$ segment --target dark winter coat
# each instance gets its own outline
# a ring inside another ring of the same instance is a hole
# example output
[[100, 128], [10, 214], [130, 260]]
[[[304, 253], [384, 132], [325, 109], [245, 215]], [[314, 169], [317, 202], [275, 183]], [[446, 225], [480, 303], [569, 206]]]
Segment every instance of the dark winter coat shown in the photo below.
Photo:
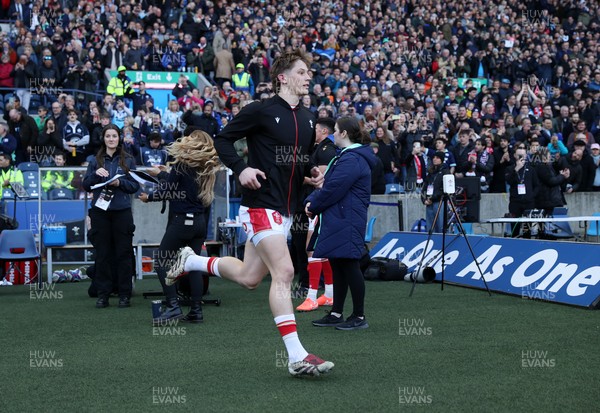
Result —
[[371, 192], [371, 170], [377, 161], [369, 145], [363, 145], [345, 150], [334, 159], [326, 173], [323, 189], [315, 191], [305, 201], [310, 203], [309, 211], [316, 215], [320, 213], [320, 226], [319, 233], [315, 246], [314, 255], [323, 258], [341, 258], [360, 259], [364, 251], [364, 240], [367, 222], [367, 213]]
[[566, 204], [561, 188], [561, 186], [565, 180], [564, 176], [555, 171], [551, 164], [541, 163], [536, 166], [536, 171], [540, 182], [540, 186], [537, 193], [535, 204], [536, 208], [545, 209], [551, 209], [555, 207], [560, 207]]

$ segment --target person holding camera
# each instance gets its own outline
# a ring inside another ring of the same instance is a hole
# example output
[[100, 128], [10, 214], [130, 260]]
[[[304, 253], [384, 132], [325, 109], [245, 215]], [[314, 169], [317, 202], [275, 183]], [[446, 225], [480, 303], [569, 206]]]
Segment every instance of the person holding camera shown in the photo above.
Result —
[[[514, 157], [514, 162], [509, 165], [506, 170], [505, 177], [506, 183], [510, 186], [509, 209], [510, 216], [516, 218], [523, 216], [524, 212], [535, 208], [535, 199], [540, 188], [540, 184], [536, 170], [530, 163], [525, 148], [520, 147], [515, 150]], [[513, 238], [518, 236], [520, 232], [520, 223], [516, 223], [512, 225], [511, 235]], [[530, 238], [530, 231], [526, 230], [523, 237]]]
[[[253, 79], [253, 83], [257, 85], [265, 84], [270, 82], [269, 71], [268, 64], [263, 51], [257, 51], [254, 57], [250, 61], [248, 67], [248, 71]], [[258, 91], [257, 89], [257, 94], [261, 94]]]
[[19, 60], [15, 65], [9, 76], [14, 77], [14, 85], [16, 89], [15, 94], [19, 97], [23, 108], [28, 111], [31, 94], [30, 90], [31, 88], [31, 82], [36, 73], [36, 65], [30, 60], [26, 54], [21, 54]]
[[113, 110], [111, 122], [117, 126], [121, 129], [124, 127], [124, 122], [127, 117], [132, 116], [132, 110], [127, 107], [122, 99], [117, 99], [115, 107]]

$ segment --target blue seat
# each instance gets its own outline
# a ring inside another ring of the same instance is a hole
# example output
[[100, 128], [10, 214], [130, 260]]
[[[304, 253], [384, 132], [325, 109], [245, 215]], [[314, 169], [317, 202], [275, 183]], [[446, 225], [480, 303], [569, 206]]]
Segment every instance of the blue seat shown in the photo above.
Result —
[[61, 188], [56, 188], [49, 191], [48, 192], [48, 199], [51, 200], [73, 200], [74, 198], [74, 191], [69, 189]]
[[39, 170], [39, 166], [37, 163], [33, 162], [22, 162], [16, 167], [23, 172], [27, 171], [31, 171], [36, 172]]
[[386, 184], [385, 194], [397, 194], [404, 193], [404, 189], [402, 185], [398, 184]]
[[[586, 234], [588, 236], [593, 236], [597, 237], [600, 236], [600, 230], [599, 232], [600, 226], [600, 221], [591, 221], [590, 223], [589, 221], [589, 226], [587, 231]], [[592, 216], [600, 216], [600, 212], [597, 212], [592, 214]]]
[[14, 200], [15, 196], [13, 192], [10, 188], [3, 188], [2, 191], [2, 199], [5, 200]]
[[368, 222], [367, 225], [365, 236], [365, 243], [369, 243], [372, 241], [373, 233], [373, 229], [375, 221], [376, 221], [376, 217], [371, 217]]
[[37, 199], [40, 194], [40, 184], [38, 180], [38, 173], [32, 170], [28, 170], [23, 172], [24, 186], [27, 191], [29, 195], [28, 199]]
[[42, 283], [41, 275], [41, 268], [40, 255], [37, 249], [33, 233], [29, 230], [4, 230], [0, 235], [0, 258], [1, 270], [4, 270], [4, 262], [16, 262], [36, 260], [38, 269], [37, 280], [39, 286], [41, 287]]

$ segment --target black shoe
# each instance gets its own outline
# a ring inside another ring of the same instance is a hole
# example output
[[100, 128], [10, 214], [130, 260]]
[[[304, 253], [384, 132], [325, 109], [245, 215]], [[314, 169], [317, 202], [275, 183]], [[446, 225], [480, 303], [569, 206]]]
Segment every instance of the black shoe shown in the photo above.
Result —
[[109, 306], [109, 303], [108, 298], [101, 297], [100, 299], [99, 297], [96, 303], [96, 308], [105, 308]]
[[194, 302], [191, 306], [190, 311], [186, 316], [182, 318], [181, 322], [198, 323], [202, 323], [203, 321], [203, 314], [201, 304], [200, 302]]
[[160, 315], [159, 317], [153, 319], [153, 325], [167, 325], [168, 320], [177, 320], [183, 318], [183, 313], [178, 303], [178, 301], [176, 298], [174, 299], [167, 300], [167, 305], [164, 311]]
[[313, 326], [324, 327], [333, 327], [339, 325], [339, 324], [344, 322], [343, 316], [341, 314], [339, 317], [332, 315], [330, 311], [327, 315], [322, 318], [321, 319], [312, 321]]
[[361, 319], [353, 314], [345, 321], [335, 326], [336, 330], [352, 330], [365, 329], [369, 327], [369, 325], [364, 316]]
[[120, 297], [118, 305], [118, 308], [126, 308], [131, 306], [130, 298], [128, 297]]

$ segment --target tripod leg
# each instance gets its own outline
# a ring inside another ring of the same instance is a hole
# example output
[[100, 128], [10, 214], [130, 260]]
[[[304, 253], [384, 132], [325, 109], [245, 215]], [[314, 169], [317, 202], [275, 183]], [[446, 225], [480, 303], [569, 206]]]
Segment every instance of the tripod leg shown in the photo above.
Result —
[[452, 210], [456, 217], [456, 219], [460, 232], [465, 240], [470, 252], [473, 259], [476, 265], [480, 275], [484, 283], [486, 290], [491, 297], [491, 293], [488, 286], [487, 282], [484, 277], [478, 262], [473, 251], [465, 231], [452, 200], [449, 199], [448, 202]]
[[440, 202], [433, 221], [431, 227], [428, 232], [428, 235], [423, 254], [423, 257], [420, 262], [417, 271], [414, 273], [413, 282], [410, 293], [409, 292], [409, 297], [412, 297], [416, 284], [417, 276], [421, 270], [423, 265], [423, 261], [427, 252], [428, 247], [431, 240], [432, 233], [436, 223], [439, 218], [439, 214], [441, 209], [442, 203]]
[[441, 291], [444, 287], [445, 271], [445, 251], [446, 235], [448, 224], [448, 219], [447, 221], [448, 213], [448, 198], [445, 193], [442, 200], [444, 212], [443, 221], [442, 244], [442, 257], [441, 255], [442, 263]]

